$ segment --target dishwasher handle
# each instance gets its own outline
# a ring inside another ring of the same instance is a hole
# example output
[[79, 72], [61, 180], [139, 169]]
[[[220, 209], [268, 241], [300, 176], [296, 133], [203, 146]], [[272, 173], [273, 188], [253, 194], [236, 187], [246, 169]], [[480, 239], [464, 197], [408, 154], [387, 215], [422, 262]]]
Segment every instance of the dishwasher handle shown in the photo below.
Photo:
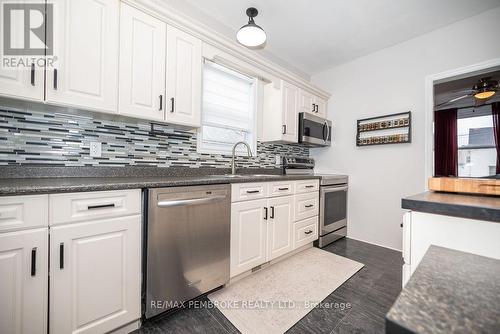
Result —
[[161, 208], [166, 208], [179, 206], [194, 205], [207, 204], [221, 200], [225, 199], [226, 197], [225, 195], [221, 195], [219, 196], [214, 196], [206, 197], [191, 199], [169, 200], [159, 201], [156, 205]]

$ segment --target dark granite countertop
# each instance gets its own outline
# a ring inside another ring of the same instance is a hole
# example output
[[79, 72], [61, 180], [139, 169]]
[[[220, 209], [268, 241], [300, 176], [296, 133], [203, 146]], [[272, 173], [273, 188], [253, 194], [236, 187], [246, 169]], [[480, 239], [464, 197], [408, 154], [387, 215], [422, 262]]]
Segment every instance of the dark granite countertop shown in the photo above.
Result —
[[428, 213], [444, 215], [481, 220], [496, 222], [500, 222], [500, 197], [489, 196], [471, 195], [437, 192], [428, 191], [423, 193], [402, 199], [402, 208], [410, 210]]
[[431, 246], [386, 317], [386, 333], [500, 333], [500, 260], [435, 246]]
[[165, 187], [232, 183], [255, 182], [280, 181], [302, 179], [317, 179], [317, 176], [292, 175], [273, 175], [263, 176], [245, 175], [241, 177], [232, 178], [221, 175], [202, 175], [198, 176], [152, 176], [142, 177], [138, 176], [122, 177], [65, 177], [43, 178], [0, 178], [0, 196], [51, 193], [97, 191], [124, 189], [153, 188]]

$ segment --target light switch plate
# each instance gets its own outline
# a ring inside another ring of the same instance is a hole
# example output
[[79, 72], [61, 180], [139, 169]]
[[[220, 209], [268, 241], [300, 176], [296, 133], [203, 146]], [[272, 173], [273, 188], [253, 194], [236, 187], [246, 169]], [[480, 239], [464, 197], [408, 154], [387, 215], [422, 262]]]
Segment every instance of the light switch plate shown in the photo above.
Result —
[[101, 157], [102, 155], [102, 147], [100, 142], [90, 142], [90, 156], [93, 157]]

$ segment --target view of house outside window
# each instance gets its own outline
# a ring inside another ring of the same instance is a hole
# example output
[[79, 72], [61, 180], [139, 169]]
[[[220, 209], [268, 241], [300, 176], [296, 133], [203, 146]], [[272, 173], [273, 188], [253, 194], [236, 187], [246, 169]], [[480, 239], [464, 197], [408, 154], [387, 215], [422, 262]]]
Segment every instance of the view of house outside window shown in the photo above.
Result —
[[496, 153], [493, 128], [492, 114], [474, 117], [458, 118], [457, 122], [458, 144], [458, 177], [484, 177], [496, 174]]

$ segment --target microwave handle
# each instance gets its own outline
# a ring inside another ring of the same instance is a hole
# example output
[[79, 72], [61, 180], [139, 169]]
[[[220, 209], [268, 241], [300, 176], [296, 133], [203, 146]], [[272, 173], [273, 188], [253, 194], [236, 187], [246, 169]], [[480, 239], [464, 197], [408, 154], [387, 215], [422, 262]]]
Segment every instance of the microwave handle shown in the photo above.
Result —
[[325, 129], [329, 128], [328, 127], [328, 125], [326, 121], [325, 121], [323, 125], [322, 132], [322, 138], [325, 143], [326, 143], [328, 135], [328, 130], [325, 136]]

